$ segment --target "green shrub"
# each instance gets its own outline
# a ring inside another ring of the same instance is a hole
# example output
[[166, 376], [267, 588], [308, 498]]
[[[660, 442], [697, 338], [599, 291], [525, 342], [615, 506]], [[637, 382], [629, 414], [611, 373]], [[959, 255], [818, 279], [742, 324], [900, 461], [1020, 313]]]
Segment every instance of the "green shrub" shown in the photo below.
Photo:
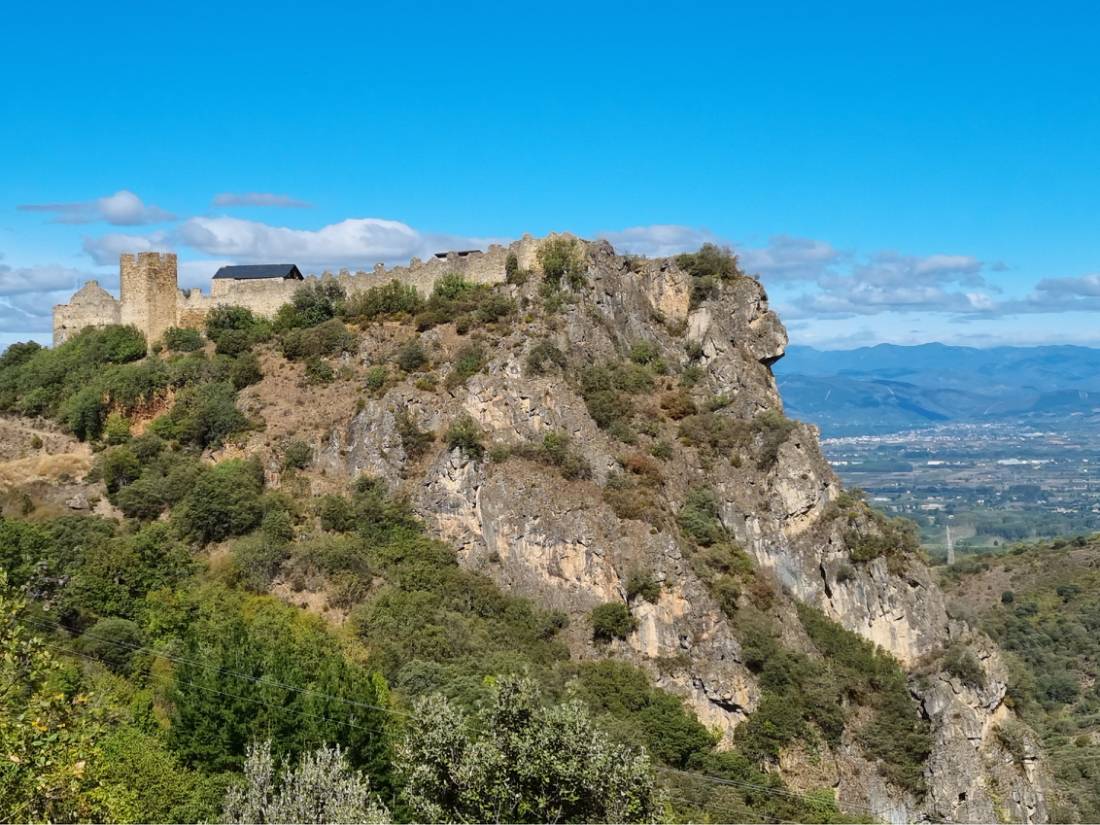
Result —
[[402, 442], [403, 449], [407, 457], [414, 460], [419, 459], [428, 451], [435, 440], [435, 434], [422, 430], [406, 409], [402, 408], [395, 413], [395, 422], [397, 430]]
[[644, 365], [651, 365], [657, 363], [660, 359], [660, 351], [656, 344], [650, 341], [639, 341], [631, 346], [629, 353], [629, 359], [637, 364]]
[[367, 390], [376, 393], [384, 388], [389, 376], [387, 369], [384, 365], [376, 365], [369, 368], [366, 373], [364, 380], [364, 385]]
[[126, 446], [118, 446], [101, 452], [97, 459], [95, 467], [99, 478], [103, 481], [109, 494], [116, 492], [122, 487], [135, 481], [142, 474], [142, 466], [132, 449]]
[[336, 317], [342, 313], [347, 296], [342, 286], [338, 283], [331, 281], [322, 281], [305, 284], [296, 290], [290, 303], [283, 305], [276, 314], [273, 326], [276, 331], [315, 326]]
[[104, 430], [104, 439], [108, 445], [117, 445], [125, 443], [131, 439], [130, 422], [122, 414], [116, 412], [108, 414]]
[[540, 246], [537, 255], [546, 282], [556, 287], [564, 281], [574, 288], [582, 286], [585, 280], [585, 263], [582, 249], [575, 240], [562, 237], [547, 239]]
[[544, 375], [548, 364], [554, 365], [561, 369], [565, 368], [567, 360], [564, 354], [551, 342], [547, 340], [543, 340], [533, 346], [529, 352], [526, 361], [526, 370], [529, 375]]
[[247, 421], [235, 405], [235, 390], [230, 383], [216, 382], [186, 388], [180, 392], [171, 410], [154, 421], [151, 428], [153, 433], [163, 438], [177, 440], [182, 444], [203, 448], [219, 445], [229, 436], [247, 428]]
[[414, 339], [407, 342], [400, 347], [396, 353], [395, 360], [399, 368], [406, 373], [411, 373], [417, 371], [426, 364], [428, 360], [425, 352], [418, 340]]
[[229, 369], [229, 379], [235, 389], [239, 390], [257, 383], [263, 379], [263, 374], [258, 357], [250, 350], [237, 356], [233, 361]]
[[282, 470], [304, 470], [313, 460], [313, 449], [307, 442], [300, 440], [293, 440], [286, 443], [283, 448]]
[[367, 321], [379, 319], [414, 315], [422, 308], [423, 302], [415, 288], [394, 279], [388, 283], [355, 293], [346, 300], [343, 310], [344, 318]]
[[189, 328], [171, 327], [163, 334], [163, 343], [168, 350], [175, 352], [186, 353], [195, 351], [203, 347], [203, 337], [199, 331]]
[[131, 620], [119, 617], [107, 617], [99, 620], [80, 636], [79, 645], [84, 654], [104, 663], [114, 672], [124, 674], [130, 670], [132, 660], [144, 643], [144, 637], [138, 625]]
[[590, 478], [591, 472], [588, 462], [580, 452], [574, 449], [568, 436], [564, 433], [550, 432], [543, 437], [542, 441], [532, 445], [512, 448], [507, 451], [508, 455], [499, 456], [497, 460], [505, 460], [512, 454], [543, 463], [556, 468], [564, 479]]
[[329, 364], [320, 358], [314, 356], [307, 359], [304, 366], [304, 375], [306, 383], [312, 385], [317, 385], [331, 383], [335, 378], [335, 372]]
[[470, 343], [463, 346], [456, 354], [452, 366], [452, 371], [448, 374], [445, 384], [447, 388], [452, 390], [465, 383], [468, 378], [481, 371], [486, 363], [487, 355], [483, 347], [477, 343]]
[[509, 252], [506, 258], [505, 267], [506, 283], [513, 285], [522, 285], [526, 283], [529, 277], [529, 273], [525, 270], [521, 269], [519, 263], [517, 255], [513, 252]]
[[693, 759], [712, 751], [717, 738], [684, 706], [682, 699], [652, 686], [646, 672], [625, 662], [604, 660], [582, 663], [577, 666], [572, 685], [576, 693], [601, 721], [615, 720], [616, 724], [608, 724], [609, 730], [628, 742], [643, 745], [661, 762], [676, 768], [687, 768]]
[[727, 536], [727, 531], [720, 521], [718, 500], [713, 490], [701, 487], [691, 490], [678, 515], [678, 523], [685, 534], [700, 546], [706, 547], [725, 540]]
[[457, 332], [462, 335], [476, 327], [491, 325], [512, 315], [515, 309], [514, 302], [494, 287], [467, 282], [461, 275], [450, 273], [439, 279], [434, 286], [432, 294], [416, 318], [417, 328], [422, 331], [441, 324], [455, 322]]
[[279, 346], [284, 356], [291, 360], [301, 360], [335, 355], [353, 350], [356, 343], [356, 338], [339, 319], [331, 319], [313, 327], [288, 329], [279, 336]]
[[633, 601], [637, 596], [646, 601], [655, 604], [659, 601], [661, 593], [661, 585], [649, 570], [633, 570], [626, 580], [626, 593], [628, 601]]
[[197, 479], [191, 492], [173, 514], [183, 535], [202, 544], [244, 534], [258, 526], [263, 516], [261, 496], [263, 487], [263, 472], [256, 461], [229, 460], [222, 462], [203, 474]]
[[978, 688], [984, 687], [986, 683], [986, 676], [984, 670], [972, 651], [961, 643], [956, 643], [949, 647], [944, 656], [943, 665], [945, 671], [965, 683]]
[[478, 460], [483, 456], [484, 448], [482, 441], [483, 435], [475, 421], [467, 414], [463, 414], [452, 421], [446, 433], [446, 442], [450, 450], [459, 449], [469, 460]]
[[594, 640], [598, 642], [609, 642], [615, 639], [624, 639], [635, 630], [637, 623], [626, 604], [619, 602], [612, 602], [599, 605], [591, 611], [591, 620]]
[[697, 252], [678, 255], [676, 259], [677, 265], [692, 277], [693, 285], [691, 304], [694, 307], [711, 298], [717, 296], [721, 283], [743, 275], [736, 256], [727, 248], [723, 248], [711, 243], [706, 243]]

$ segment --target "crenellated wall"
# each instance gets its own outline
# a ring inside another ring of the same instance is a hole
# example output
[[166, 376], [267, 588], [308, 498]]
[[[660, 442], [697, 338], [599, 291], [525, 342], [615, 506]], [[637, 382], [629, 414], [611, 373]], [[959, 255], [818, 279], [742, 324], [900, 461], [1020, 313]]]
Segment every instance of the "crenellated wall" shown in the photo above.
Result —
[[444, 257], [436, 256], [424, 261], [414, 257], [408, 265], [388, 268], [379, 263], [370, 271], [324, 273], [319, 276], [311, 275], [302, 281], [278, 279], [246, 280], [213, 279], [210, 295], [194, 288], [185, 292], [178, 288], [176, 255], [171, 253], [122, 254], [120, 261], [120, 299], [116, 300], [92, 280], [76, 293], [70, 303], [54, 306], [54, 346], [59, 345], [69, 336], [85, 327], [119, 323], [135, 325], [151, 341], [157, 341], [170, 326], [201, 328], [208, 313], [217, 306], [243, 306], [264, 317], [271, 317], [305, 284], [336, 280], [350, 295], [394, 280], [413, 286], [423, 295], [429, 294], [437, 280], [446, 274], [455, 273], [474, 283], [493, 284], [504, 282], [506, 260], [510, 252], [515, 253], [522, 268], [535, 268], [539, 240], [527, 235], [508, 246], [492, 245], [487, 250], [464, 253], [450, 252]]

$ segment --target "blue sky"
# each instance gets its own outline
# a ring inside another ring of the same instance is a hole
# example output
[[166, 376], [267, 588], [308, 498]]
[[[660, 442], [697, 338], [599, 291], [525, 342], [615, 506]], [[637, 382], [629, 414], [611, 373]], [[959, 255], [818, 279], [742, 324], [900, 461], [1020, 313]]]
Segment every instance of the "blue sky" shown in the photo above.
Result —
[[936, 340], [978, 344], [1100, 341], [1100, 51], [1095, 47], [1100, 15], [1086, 4], [830, 3], [326, 4], [194, 2], [151, 10], [152, 4], [20, 4], [6, 12], [0, 67], [0, 346], [26, 337], [48, 339], [49, 309], [87, 276], [116, 287], [118, 252], [170, 248], [180, 253], [184, 285], [203, 286], [221, 262], [280, 259], [311, 269], [395, 262], [439, 248], [562, 230], [609, 238], [620, 248], [658, 255], [713, 239], [731, 245], [764, 281], [795, 342], [831, 346]]

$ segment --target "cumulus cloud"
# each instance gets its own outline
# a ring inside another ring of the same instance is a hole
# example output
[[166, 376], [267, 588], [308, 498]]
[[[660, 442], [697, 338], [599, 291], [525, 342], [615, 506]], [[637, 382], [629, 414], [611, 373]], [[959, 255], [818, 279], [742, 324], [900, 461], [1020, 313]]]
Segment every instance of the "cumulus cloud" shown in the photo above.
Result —
[[996, 310], [1001, 314], [1009, 315], [1051, 313], [1078, 311], [1094, 312], [1100, 310], [1100, 273], [1091, 273], [1078, 277], [1044, 278], [1038, 282], [1032, 292], [1021, 299], [1005, 301], [997, 305]]
[[270, 261], [291, 262], [314, 267], [337, 266], [369, 266], [376, 262], [403, 263], [415, 256], [424, 258], [440, 251], [459, 248], [484, 248], [489, 240], [424, 233], [398, 221], [373, 218], [353, 218], [312, 230], [296, 229], [229, 217], [194, 217], [183, 223], [176, 234], [178, 241], [211, 256], [220, 256], [236, 261], [247, 262]]
[[69, 224], [80, 224], [100, 222], [123, 226], [141, 225], [173, 220], [175, 216], [159, 207], [144, 203], [139, 196], [129, 190], [120, 190], [114, 194], [89, 201], [60, 203], [28, 204], [18, 205], [18, 209], [23, 211], [49, 213], [54, 215], [53, 222]]
[[0, 296], [19, 296], [73, 288], [82, 278], [89, 277], [78, 270], [58, 265], [47, 265], [16, 267], [0, 264]]
[[286, 208], [308, 208], [312, 204], [283, 194], [256, 192], [233, 193], [228, 192], [216, 194], [211, 205], [225, 207], [252, 206]]
[[147, 235], [120, 233], [112, 233], [98, 237], [85, 237], [83, 241], [83, 249], [98, 265], [118, 265], [120, 253], [154, 252], [173, 251], [168, 234], [163, 232], [155, 232]]
[[738, 251], [742, 267], [745, 271], [761, 275], [765, 282], [815, 280], [826, 275], [832, 267], [846, 256], [824, 241], [778, 234], [770, 238], [766, 246], [758, 248], [739, 246]]
[[903, 255], [896, 252], [878, 252], [867, 258], [848, 261], [843, 269], [828, 266], [815, 281], [816, 290], [801, 293], [790, 301], [790, 313], [798, 317], [848, 317], [872, 315], [889, 312], [932, 312], [965, 315], [988, 314], [996, 311], [998, 304], [990, 293], [997, 290], [988, 284], [982, 274], [986, 264], [972, 256], [949, 254], [934, 254], [926, 256]]
[[707, 229], [671, 224], [665, 225], [636, 226], [617, 231], [600, 233], [597, 237], [607, 240], [618, 252], [655, 257], [665, 257], [695, 250], [705, 243], [722, 243], [717, 237]]

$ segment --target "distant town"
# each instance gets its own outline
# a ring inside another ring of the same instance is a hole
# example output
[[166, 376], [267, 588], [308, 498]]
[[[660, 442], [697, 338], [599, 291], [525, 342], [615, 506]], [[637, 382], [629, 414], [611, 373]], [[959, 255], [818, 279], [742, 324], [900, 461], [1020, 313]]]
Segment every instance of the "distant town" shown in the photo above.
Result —
[[953, 423], [898, 433], [827, 438], [822, 441], [825, 453], [846, 484], [864, 489], [871, 503], [888, 514], [905, 516], [919, 523], [925, 548], [933, 558], [946, 558], [948, 535], [958, 553], [988, 550], [1016, 542], [1100, 531], [1100, 415], [1034, 416], [1017, 422]]

